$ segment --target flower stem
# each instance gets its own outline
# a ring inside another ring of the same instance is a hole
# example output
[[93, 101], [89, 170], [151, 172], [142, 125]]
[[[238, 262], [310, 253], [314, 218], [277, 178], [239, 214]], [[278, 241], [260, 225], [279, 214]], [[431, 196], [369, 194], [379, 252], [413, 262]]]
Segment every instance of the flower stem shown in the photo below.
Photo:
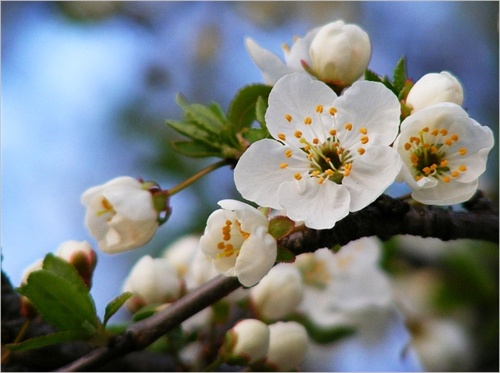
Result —
[[179, 192], [189, 186], [202, 177], [211, 172], [230, 163], [226, 160], [222, 160], [208, 166], [182, 182], [176, 186], [166, 191], [169, 196], [173, 195]]
[[[30, 324], [31, 319], [27, 319], [24, 323], [20, 330], [15, 339], [12, 343], [16, 344], [20, 342], [23, 338]], [[1, 360], [2, 364], [6, 363], [10, 357], [11, 351], [12, 350], [8, 349], [2, 355]]]

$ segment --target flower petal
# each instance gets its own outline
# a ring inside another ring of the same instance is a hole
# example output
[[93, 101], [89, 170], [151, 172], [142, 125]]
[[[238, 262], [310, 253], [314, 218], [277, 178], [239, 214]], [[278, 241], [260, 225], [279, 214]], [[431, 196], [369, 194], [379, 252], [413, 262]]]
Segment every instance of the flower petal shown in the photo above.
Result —
[[333, 227], [335, 223], [345, 217], [349, 212], [350, 196], [348, 190], [341, 185], [333, 182], [327, 181], [320, 185], [315, 178], [306, 178], [298, 182], [296, 181], [283, 183], [279, 189], [279, 201], [286, 210], [287, 216], [291, 219], [297, 221], [303, 221], [307, 227], [315, 229], [328, 229]]
[[138, 186], [130, 187], [119, 185], [112, 187], [108, 187], [103, 191], [103, 195], [112, 205], [116, 212], [132, 220], [152, 220], [156, 219], [158, 214], [154, 208], [151, 192], [145, 190], [141, 190], [140, 183]]
[[286, 65], [278, 56], [267, 50], [261, 47], [251, 38], [245, 38], [245, 44], [250, 55], [255, 64], [261, 69], [265, 83], [269, 85], [273, 85], [282, 77], [295, 71], [294, 69]]
[[437, 183], [435, 187], [431, 188], [425, 188], [414, 190], [412, 193], [412, 198], [421, 203], [432, 205], [450, 205], [460, 203], [469, 200], [475, 193], [478, 187], [478, 178], [469, 183], [460, 183], [454, 182], [451, 188], [451, 183], [445, 183], [441, 182]]
[[[335, 102], [335, 106], [338, 110], [336, 117], [338, 125], [338, 135], [343, 146], [347, 148], [359, 142], [360, 133], [358, 132], [360, 128], [366, 128], [369, 141], [367, 145], [389, 145], [393, 142], [397, 135], [400, 121], [400, 103], [395, 95], [381, 83], [365, 81], [360, 81], [355, 83], [342, 94]], [[353, 127], [353, 131], [344, 131], [344, 123], [351, 123]]]
[[[280, 139], [280, 134], [284, 134], [286, 138], [286, 143], [298, 148], [302, 148], [304, 146], [294, 134], [297, 130], [303, 133], [304, 137], [310, 141], [317, 136], [321, 142], [326, 139], [328, 131], [333, 125], [332, 119], [327, 112], [337, 97], [334, 91], [325, 84], [319, 81], [313, 79], [308, 75], [304, 73], [294, 73], [286, 76], [279, 80], [273, 88], [269, 96], [269, 106], [265, 115], [266, 124], [271, 135], [276, 139]], [[326, 112], [320, 115], [316, 110], [318, 106], [323, 106]], [[311, 125], [305, 125], [304, 122], [307, 117], [312, 119]], [[290, 120], [286, 120], [286, 115]]]
[[352, 196], [349, 210], [352, 212], [357, 211], [365, 207], [375, 200], [393, 183], [401, 168], [401, 159], [398, 153], [392, 147], [374, 146], [366, 148], [366, 152], [362, 155], [354, 158], [351, 171], [349, 176], [343, 178], [342, 183]]
[[[247, 149], [239, 160], [234, 171], [234, 180], [237, 189], [245, 199], [252, 201], [262, 206], [282, 209], [278, 201], [278, 188], [282, 182], [293, 180], [294, 168], [299, 167], [303, 167], [300, 161], [294, 158], [287, 159], [284, 154], [286, 150], [291, 150], [289, 147], [283, 146], [280, 142], [269, 139], [264, 139], [254, 143]], [[280, 166], [284, 162], [290, 163], [288, 167], [282, 170]]]

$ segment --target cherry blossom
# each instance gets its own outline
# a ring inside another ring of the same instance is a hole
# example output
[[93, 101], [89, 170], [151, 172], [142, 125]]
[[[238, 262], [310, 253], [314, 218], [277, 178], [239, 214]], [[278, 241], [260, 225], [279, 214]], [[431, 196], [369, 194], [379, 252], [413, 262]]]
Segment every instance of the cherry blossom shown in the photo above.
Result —
[[400, 105], [396, 97], [380, 83], [363, 81], [355, 83], [339, 97], [325, 84], [301, 73], [294, 73], [281, 78], [273, 88], [269, 97], [269, 106], [265, 116], [267, 128], [274, 139], [263, 139], [252, 144], [241, 157], [234, 171], [235, 185], [244, 198], [263, 206], [285, 211], [290, 220], [303, 221], [307, 227], [317, 229], [329, 229], [350, 212], [357, 211], [367, 206], [383, 193], [387, 187], [393, 183], [401, 168], [401, 161], [396, 151], [389, 146], [396, 137], [399, 125]]

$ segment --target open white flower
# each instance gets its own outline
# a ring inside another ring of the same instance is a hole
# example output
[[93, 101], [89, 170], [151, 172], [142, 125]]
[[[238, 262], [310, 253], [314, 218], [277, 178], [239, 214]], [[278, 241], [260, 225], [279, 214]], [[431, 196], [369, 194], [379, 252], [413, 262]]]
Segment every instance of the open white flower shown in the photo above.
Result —
[[265, 139], [253, 143], [241, 157], [235, 169], [234, 176], [236, 187], [243, 197], [262, 206], [285, 210], [290, 219], [303, 222], [307, 227], [317, 229], [329, 229], [349, 213], [362, 209], [379, 197], [395, 179], [401, 167], [400, 157], [390, 145], [396, 137], [399, 125], [400, 104], [394, 94], [380, 83], [363, 81], [355, 83], [339, 97], [325, 84], [299, 72], [281, 78], [273, 88], [269, 97], [269, 106], [265, 117], [269, 133], [277, 140]]
[[412, 113], [435, 104], [445, 102], [450, 102], [461, 106], [464, 98], [463, 89], [457, 78], [448, 72], [444, 71], [438, 73], [429, 73], [420, 78], [411, 89], [407, 96], [406, 103], [411, 109]]
[[283, 48], [285, 63], [276, 55], [260, 46], [250, 37], [245, 40], [246, 47], [255, 64], [262, 70], [264, 80], [266, 84], [273, 85], [282, 77], [293, 72], [310, 72], [313, 76], [341, 87], [350, 85], [362, 76], [369, 63], [371, 52], [370, 40], [366, 32], [354, 24], [346, 24], [342, 21], [336, 21], [314, 29], [310, 31], [302, 38], [296, 37], [291, 48], [284, 44]]
[[492, 131], [487, 127], [481, 125], [470, 117], [460, 106], [452, 103], [440, 103], [418, 111], [406, 118], [401, 124], [401, 132], [394, 144], [402, 159], [404, 165], [399, 176], [398, 181], [404, 180], [413, 190], [412, 197], [420, 203], [438, 205], [449, 205], [463, 202], [471, 198], [477, 189], [479, 176], [485, 171], [487, 156], [494, 144]]
[[228, 276], [237, 276], [243, 286], [253, 286], [267, 274], [274, 264], [277, 254], [277, 242], [268, 232], [269, 220], [259, 211], [250, 205], [234, 200], [221, 200], [218, 204], [223, 208], [215, 211], [209, 216], [204, 234], [200, 240], [200, 247], [205, 254], [212, 259], [217, 271]]
[[299, 255], [294, 263], [302, 273], [305, 284], [304, 299], [299, 309], [315, 323], [322, 326], [357, 326], [366, 316], [366, 312], [375, 309], [382, 309], [391, 305], [392, 301], [392, 291], [390, 282], [387, 276], [378, 265], [381, 250], [379, 241], [372, 237], [366, 237], [351, 242], [340, 249], [336, 254], [325, 248], [317, 250], [313, 253], [307, 253]]
[[154, 235], [158, 227], [158, 213], [154, 207], [152, 194], [143, 188], [142, 183], [134, 178], [125, 176], [116, 178], [102, 185], [91, 187], [82, 194], [81, 201], [87, 208], [85, 223], [91, 234], [98, 242], [99, 249], [107, 253], [116, 253], [137, 248], [147, 243]]

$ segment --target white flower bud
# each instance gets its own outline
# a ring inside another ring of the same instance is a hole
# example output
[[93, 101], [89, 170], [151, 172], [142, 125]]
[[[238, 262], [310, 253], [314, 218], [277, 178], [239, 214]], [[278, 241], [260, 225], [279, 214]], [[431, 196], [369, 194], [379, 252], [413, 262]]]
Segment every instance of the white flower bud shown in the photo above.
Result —
[[412, 113], [435, 104], [446, 102], [454, 103], [458, 105], [462, 105], [464, 97], [463, 90], [461, 85], [457, 78], [448, 72], [443, 71], [440, 73], [430, 73], [425, 75], [418, 80], [411, 89], [407, 96], [406, 103], [410, 108]]
[[277, 320], [287, 316], [295, 310], [302, 300], [304, 292], [304, 287], [301, 275], [297, 267], [291, 264], [278, 264], [254, 287], [250, 289], [250, 298], [253, 306], [259, 315], [268, 320]]
[[144, 189], [141, 182], [131, 177], [118, 177], [102, 185], [93, 187], [83, 193], [81, 201], [87, 208], [85, 223], [91, 234], [98, 242], [99, 248], [106, 253], [116, 253], [137, 248], [147, 243], [154, 235], [158, 227], [158, 213], [155, 209], [152, 195], [149, 191]]
[[95, 267], [97, 263], [97, 258], [95, 252], [88, 241], [78, 241], [70, 240], [62, 243], [57, 250], [56, 255], [73, 265], [86, 285], [90, 288], [91, 286], [92, 278]]
[[165, 249], [162, 256], [167, 259], [173, 265], [177, 272], [180, 278], [183, 278], [186, 274], [190, 266], [193, 261], [195, 256], [199, 251], [199, 244], [200, 236], [196, 235], [188, 235], [180, 238], [174, 242], [169, 246]]
[[314, 38], [310, 46], [309, 52], [312, 64], [312, 69], [314, 73], [320, 80], [343, 87], [350, 85], [361, 77], [364, 73], [370, 60], [371, 54], [371, 46], [368, 34], [355, 24], [345, 24], [342, 20], [324, 25], [318, 32]]
[[269, 326], [270, 333], [269, 348], [265, 364], [279, 371], [289, 371], [297, 367], [303, 360], [308, 349], [308, 345], [309, 341], [307, 333], [303, 325], [292, 321], [290, 322], [278, 322]]
[[242, 363], [251, 364], [264, 358], [268, 352], [270, 337], [270, 329], [266, 324], [259, 320], [253, 319], [245, 319], [237, 323], [231, 330], [227, 332], [225, 342], [222, 348], [222, 353], [226, 361], [230, 364], [240, 364]]
[[137, 262], [124, 282], [123, 291], [128, 291], [135, 294], [125, 303], [130, 312], [135, 312], [140, 308], [148, 304], [157, 303], [165, 303], [174, 301], [181, 295], [181, 283], [174, 268], [166, 258], [154, 258], [148, 255], [143, 257]]

